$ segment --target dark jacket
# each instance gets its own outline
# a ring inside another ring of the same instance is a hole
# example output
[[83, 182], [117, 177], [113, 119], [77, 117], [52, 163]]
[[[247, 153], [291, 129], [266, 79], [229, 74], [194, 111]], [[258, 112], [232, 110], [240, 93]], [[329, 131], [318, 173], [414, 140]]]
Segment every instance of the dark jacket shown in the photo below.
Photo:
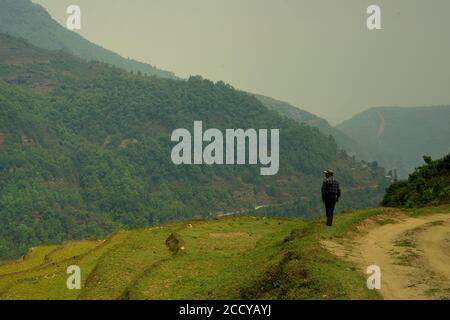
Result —
[[321, 192], [322, 190], [322, 200], [325, 201], [339, 201], [340, 195], [341, 197], [341, 192], [339, 184], [333, 177], [328, 177], [330, 178], [325, 178], [323, 182]]

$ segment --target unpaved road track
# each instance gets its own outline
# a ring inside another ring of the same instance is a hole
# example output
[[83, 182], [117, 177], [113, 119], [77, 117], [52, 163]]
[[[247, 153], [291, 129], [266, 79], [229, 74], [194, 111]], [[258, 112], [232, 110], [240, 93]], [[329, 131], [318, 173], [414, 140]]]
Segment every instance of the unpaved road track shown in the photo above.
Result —
[[396, 214], [367, 220], [358, 227], [359, 232], [337, 242], [328, 240], [322, 242], [323, 246], [334, 254], [350, 261], [357, 265], [359, 270], [365, 274], [368, 266], [377, 264], [381, 269], [381, 293], [384, 299], [450, 299], [450, 213], [412, 217], [400, 214]]

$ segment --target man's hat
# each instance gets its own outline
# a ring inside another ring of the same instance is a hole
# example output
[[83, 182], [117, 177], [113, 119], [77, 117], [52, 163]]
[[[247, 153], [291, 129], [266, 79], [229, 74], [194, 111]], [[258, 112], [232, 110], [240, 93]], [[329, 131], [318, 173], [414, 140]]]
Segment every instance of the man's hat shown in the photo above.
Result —
[[328, 169], [324, 171], [325, 174], [329, 174], [332, 175], [335, 173], [330, 169]]

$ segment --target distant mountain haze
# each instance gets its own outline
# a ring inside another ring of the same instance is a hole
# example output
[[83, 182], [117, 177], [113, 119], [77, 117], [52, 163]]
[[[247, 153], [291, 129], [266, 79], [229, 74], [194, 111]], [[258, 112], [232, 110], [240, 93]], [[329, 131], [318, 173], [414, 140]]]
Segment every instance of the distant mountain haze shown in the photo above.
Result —
[[417, 107], [413, 108], [391, 107], [381, 107], [373, 108], [361, 113], [337, 126], [342, 131], [365, 148], [370, 159], [376, 160], [388, 170], [397, 169], [400, 177], [404, 178], [417, 167], [423, 164], [423, 155], [430, 156], [434, 159], [441, 158], [450, 151], [450, 106], [437, 106], [433, 107]]
[[[116, 52], [173, 72], [184, 79], [196, 74], [215, 81], [221, 80], [245, 91], [259, 93], [287, 102], [326, 119], [332, 124], [337, 124], [370, 107], [377, 106], [413, 106], [446, 105], [450, 104], [450, 91], [442, 89], [450, 87], [450, 42], [446, 41], [450, 27], [450, 2], [446, 0], [378, 0], [382, 13], [382, 31], [369, 31], [366, 27], [367, 7], [375, 2], [370, 0], [323, 1], [309, 0], [191, 0], [187, 1], [171, 0], [76, 0], [82, 10], [83, 22], [80, 34], [92, 41]], [[66, 8], [75, 2], [70, 0], [34, 0], [44, 6], [57, 21], [64, 25], [67, 19]]]
[[346, 151], [351, 155], [357, 157], [361, 160], [370, 160], [371, 158], [366, 149], [360, 145], [353, 139], [348, 136], [340, 130], [330, 125], [326, 120], [299, 108], [282, 101], [277, 100], [272, 98], [260, 95], [255, 95], [267, 108], [296, 121], [302, 123], [318, 128], [323, 134], [332, 136], [340, 148]]
[[329, 125], [326, 120], [284, 102], [260, 95], [255, 96], [268, 108], [296, 121], [318, 128], [323, 134], [333, 136], [339, 147], [358, 159], [371, 162], [376, 161], [388, 171], [395, 170], [399, 178], [405, 178], [417, 167], [423, 164], [423, 156], [426, 155], [436, 159], [441, 157], [450, 151], [450, 106], [412, 107], [384, 107], [372, 108], [363, 112], [335, 127]]
[[129, 71], [139, 72], [166, 78], [175, 78], [173, 73], [161, 70], [148, 64], [145, 64], [132, 59], [127, 59], [122, 57], [115, 53], [108, 50], [85, 39], [76, 33], [68, 30], [52, 19], [45, 9], [38, 5], [31, 3], [30, 0], [1, 0], [0, 5], [0, 31], [14, 36], [23, 38], [38, 47], [51, 50], [64, 50], [72, 53], [86, 60], [96, 60], [111, 64], [120, 67]]

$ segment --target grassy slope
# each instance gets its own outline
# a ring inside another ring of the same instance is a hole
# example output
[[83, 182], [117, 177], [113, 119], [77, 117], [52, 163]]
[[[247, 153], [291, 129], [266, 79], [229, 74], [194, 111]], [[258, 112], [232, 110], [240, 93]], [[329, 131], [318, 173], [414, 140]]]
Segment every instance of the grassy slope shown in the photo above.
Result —
[[[382, 213], [385, 220], [387, 214], [396, 210], [368, 209], [339, 214], [333, 228], [326, 228], [322, 219], [308, 221], [249, 217], [231, 217], [212, 220], [197, 220], [189, 222], [176, 222], [159, 227], [117, 232], [104, 241], [88, 241], [68, 242], [60, 246], [36, 247], [22, 260], [0, 265], [0, 299], [7, 299], [376, 299], [381, 298], [377, 293], [366, 289], [364, 276], [358, 273], [353, 266], [329, 254], [319, 243], [320, 239], [339, 238], [355, 230], [359, 222]], [[83, 287], [81, 291], [66, 289], [66, 267], [74, 264], [79, 265], [82, 271]], [[174, 256], [165, 246], [165, 240], [173, 232], [177, 232], [184, 241], [185, 250]], [[404, 213], [414, 216], [450, 210], [450, 206], [403, 210]]]
[[[163, 226], [129, 231], [119, 231], [102, 241], [87, 240], [34, 248], [21, 260], [0, 264], [0, 299], [380, 299], [377, 293], [366, 289], [364, 276], [358, 273], [353, 266], [333, 256], [319, 245], [320, 239], [339, 238], [356, 230], [357, 223], [383, 213], [383, 220], [390, 211], [395, 213], [397, 209], [368, 209], [339, 214], [332, 229], [325, 227], [323, 219], [309, 221], [250, 217], [230, 217], [213, 220], [199, 220], [167, 224]], [[82, 291], [68, 290], [66, 286], [67, 275], [65, 271], [68, 265], [80, 265], [82, 272]], [[184, 241], [185, 250], [174, 256], [164, 244], [166, 238], [175, 231]], [[450, 205], [445, 206], [403, 210], [405, 214], [415, 216], [450, 211]]]
[[[22, 260], [0, 265], [0, 299], [304, 299], [378, 299], [377, 293], [366, 289], [364, 277], [357, 272], [355, 268], [331, 255], [319, 245], [319, 239], [341, 237], [356, 227], [360, 221], [381, 213], [383, 209], [371, 209], [350, 212], [338, 215], [334, 228], [325, 228], [322, 219], [309, 221], [247, 217], [231, 217], [214, 220], [199, 220], [188, 222], [178, 222], [159, 227], [117, 232], [104, 241], [90, 241], [68, 242], [60, 246], [39, 247], [34, 249]], [[82, 272], [82, 291], [67, 290], [65, 269], [72, 264], [80, 265]], [[185, 250], [174, 256], [163, 243], [172, 232], [177, 232], [185, 242]]]

